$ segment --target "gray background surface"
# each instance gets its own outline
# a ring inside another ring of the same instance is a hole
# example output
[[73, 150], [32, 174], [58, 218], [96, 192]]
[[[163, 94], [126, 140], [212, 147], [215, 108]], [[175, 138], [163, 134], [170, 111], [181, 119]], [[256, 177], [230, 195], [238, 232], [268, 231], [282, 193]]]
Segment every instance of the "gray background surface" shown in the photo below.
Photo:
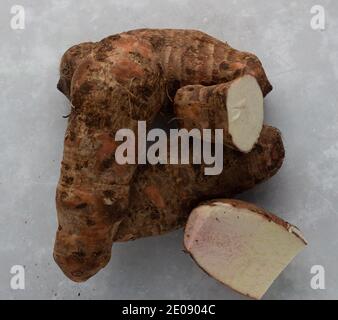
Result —
[[[0, 298], [5, 299], [121, 299], [165, 298], [170, 299], [238, 299], [243, 298], [204, 274], [182, 250], [182, 230], [161, 237], [144, 239], [124, 244], [114, 245], [110, 264], [96, 276], [83, 284], [75, 284], [66, 278], [53, 261], [52, 250], [57, 223], [54, 196], [59, 173], [66, 120], [61, 117], [69, 113], [69, 103], [56, 89], [59, 61], [64, 51], [74, 44], [89, 40], [96, 41], [108, 35], [136, 28], [155, 27], [190, 28], [199, 29], [228, 42], [235, 48], [255, 52], [263, 62], [275, 90], [266, 98], [266, 122], [280, 128], [283, 134], [287, 155], [282, 171], [270, 181], [241, 196], [278, 214], [283, 218], [300, 227], [309, 242], [309, 247], [294, 260], [273, 285], [266, 295], [266, 299], [338, 299], [338, 220], [337, 216], [338, 156], [338, 122], [337, 99], [338, 61], [338, 1], [293, 1], [233, 0], [229, 1], [175, 0], [168, 1], [132, 0], [63, 0], [17, 1], [1, 0], [0, 7], [0, 227]], [[26, 29], [17, 31], [10, 29], [10, 7], [15, 4], [22, 4], [26, 10]], [[310, 27], [311, 7], [319, 3], [326, 9], [327, 23], [325, 31], [315, 31]], [[10, 268], [17, 264], [26, 266], [26, 289], [14, 291], [10, 287]], [[324, 266], [326, 271], [326, 290], [314, 290], [310, 288], [311, 267], [318, 264]]]

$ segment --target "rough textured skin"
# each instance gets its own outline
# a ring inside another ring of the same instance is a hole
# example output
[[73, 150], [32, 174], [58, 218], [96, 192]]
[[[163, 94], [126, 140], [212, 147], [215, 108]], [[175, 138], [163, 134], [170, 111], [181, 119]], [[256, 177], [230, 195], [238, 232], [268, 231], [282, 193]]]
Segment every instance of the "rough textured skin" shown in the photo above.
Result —
[[234, 145], [228, 129], [228, 114], [226, 106], [227, 97], [230, 86], [241, 78], [241, 76], [232, 81], [211, 86], [195, 85], [189, 85], [179, 89], [175, 95], [174, 106], [175, 113], [181, 127], [188, 130], [197, 129], [201, 130], [206, 129], [223, 129], [223, 143], [228, 146], [237, 149]]
[[[74, 281], [85, 281], [108, 263], [114, 238], [121, 240], [165, 232], [183, 225], [187, 212], [181, 209], [190, 208], [192, 203], [181, 203], [158, 212], [154, 208], [168, 205], [169, 199], [161, 199], [152, 182], [161, 180], [163, 168], [141, 167], [135, 176], [136, 165], [117, 165], [114, 159], [114, 152], [118, 145], [114, 139], [116, 131], [121, 128], [136, 130], [138, 120], [145, 120], [149, 125], [165, 102], [173, 99], [178, 88], [194, 84], [213, 85], [230, 81], [245, 74], [250, 74], [256, 77], [265, 96], [272, 88], [258, 58], [252, 54], [235, 50], [226, 44], [198, 31], [180, 30], [151, 30], [146, 29], [132, 31], [108, 37], [97, 43], [83, 43], [68, 50], [62, 58], [58, 87], [71, 101], [72, 109], [65, 138], [64, 155], [56, 197], [59, 226], [56, 237], [54, 258], [66, 275]], [[281, 144], [279, 135], [272, 129], [267, 129], [279, 137], [263, 134], [263, 139], [267, 144], [257, 148], [252, 157], [258, 162], [243, 160], [242, 155], [229, 152], [232, 157], [231, 163], [243, 163], [248, 169], [248, 179], [238, 182], [230, 191], [224, 189], [225, 195], [242, 191], [271, 176], [279, 166], [283, 157], [281, 150], [277, 152], [275, 162], [270, 157], [275, 141]], [[213, 183], [217, 184], [217, 178], [210, 178], [208, 185], [202, 186], [205, 182], [200, 170], [192, 166], [184, 169], [180, 167], [168, 169], [173, 180], [184, 177], [186, 186], [190, 180], [202, 185], [199, 194], [203, 197], [208, 197], [208, 190]], [[137, 192], [148, 184], [152, 184], [144, 190], [147, 199], [152, 199], [152, 204], [135, 203], [143, 197]], [[221, 176], [230, 180], [224, 186], [230, 187], [231, 178], [225, 173]], [[141, 211], [145, 215], [145, 219], [135, 218]], [[233, 172], [238, 171], [241, 166], [233, 164]], [[272, 162], [269, 171], [264, 167], [268, 162]], [[177, 198], [181, 193], [174, 194], [174, 189], [169, 192]], [[218, 183], [217, 192], [221, 191], [222, 184]], [[193, 190], [189, 190], [187, 197], [191, 197]]]
[[114, 241], [127, 241], [136, 238], [161, 234], [184, 226], [192, 209], [202, 201], [222, 197], [230, 197], [249, 189], [273, 176], [281, 166], [284, 158], [284, 148], [279, 131], [272, 127], [265, 126], [257, 145], [250, 153], [244, 154], [224, 146], [224, 170], [219, 176], [204, 176], [204, 165], [161, 165], [140, 167], [137, 171], [134, 183], [131, 188], [131, 200], [129, 213], [120, 226]]

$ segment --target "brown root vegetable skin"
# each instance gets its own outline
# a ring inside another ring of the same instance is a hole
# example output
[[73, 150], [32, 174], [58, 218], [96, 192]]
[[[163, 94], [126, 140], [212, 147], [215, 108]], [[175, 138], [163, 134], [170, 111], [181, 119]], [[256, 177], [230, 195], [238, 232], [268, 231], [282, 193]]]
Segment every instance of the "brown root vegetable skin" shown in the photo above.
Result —
[[[188, 130], [197, 129], [201, 130], [206, 129], [223, 129], [223, 143], [228, 146], [244, 152], [250, 152], [257, 141], [260, 135], [263, 125], [264, 116], [263, 103], [263, 95], [256, 78], [250, 75], [245, 75], [227, 83], [210, 86], [194, 85], [186, 86], [178, 90], [175, 97], [174, 106], [176, 115], [181, 127], [185, 128]], [[215, 141], [212, 136], [211, 141]]]
[[205, 165], [162, 165], [141, 167], [137, 171], [134, 182], [131, 187], [131, 191], [129, 215], [122, 221], [114, 241], [126, 241], [137, 238], [162, 234], [184, 226], [192, 209], [203, 200], [225, 197], [230, 197], [250, 189], [276, 174], [283, 162], [285, 154], [280, 132], [273, 127], [265, 126], [262, 131], [260, 138], [255, 148], [249, 153], [245, 154], [224, 146], [224, 167], [222, 173], [217, 176], [208, 176], [204, 174]]
[[[116, 63], [117, 56], [124, 58], [124, 66], [118, 66], [120, 76], [134, 63], [145, 66], [155, 59], [161, 66], [169, 89], [176, 89], [183, 86], [196, 84], [211, 85], [228, 82], [247, 74], [254, 76], [258, 81], [265, 97], [273, 89], [267, 77], [260, 61], [254, 54], [236, 50], [229, 45], [202, 32], [194, 30], [164, 29], [140, 29], [114, 35], [95, 43], [87, 42], [72, 47], [64, 55], [61, 62], [59, 88], [64, 94], [70, 97], [73, 76], [78, 67], [87, 60], [109, 63]], [[130, 80], [127, 73], [125, 79]], [[175, 90], [172, 91], [174, 97]]]
[[[64, 154], [56, 198], [59, 226], [56, 236], [54, 258], [66, 275], [74, 281], [86, 281], [108, 263], [113, 241], [166, 232], [184, 224], [187, 213], [175, 212], [191, 206], [190, 199], [185, 205], [182, 201], [168, 209], [168, 201], [152, 182], [161, 179], [161, 169], [147, 167], [149, 178], [142, 176], [143, 169], [138, 170], [136, 165], [118, 165], [113, 157], [118, 144], [113, 138], [118, 129], [127, 128], [136, 132], [139, 119], [151, 124], [164, 102], [174, 100], [177, 89], [189, 85], [201, 84], [205, 86], [221, 84], [246, 75], [255, 77], [264, 96], [272, 89], [261, 63], [255, 55], [233, 49], [229, 45], [198, 31], [186, 30], [156, 30], [143, 29], [128, 32], [108, 37], [97, 43], [84, 43], [73, 47], [66, 52], [61, 61], [59, 88], [70, 100], [72, 109], [65, 138]], [[270, 145], [259, 148], [259, 143], [252, 162], [242, 160], [242, 155], [234, 151], [231, 162], [242, 161], [249, 172], [256, 172], [233, 187], [231, 193], [240, 192], [269, 177], [281, 163], [283, 156], [280, 149], [273, 158], [265, 158], [275, 146]], [[196, 195], [207, 198], [212, 182], [219, 183], [216, 179], [205, 181], [200, 169], [190, 166], [184, 169], [173, 166], [171, 177], [176, 180], [177, 171], [186, 171], [185, 178], [201, 185]], [[154, 207], [135, 202], [140, 190]], [[262, 140], [273, 143], [280, 139], [264, 133]], [[147, 216], [141, 224], [135, 216], [136, 212]], [[265, 160], [256, 162], [262, 167], [254, 168], [256, 156]], [[183, 198], [191, 199], [192, 194], [190, 190]], [[272, 167], [267, 170], [264, 166], [270, 162]], [[133, 219], [137, 220], [138, 225], [133, 225]], [[150, 184], [146, 189], [141, 187]], [[158, 219], [167, 214], [166, 218]], [[195, 178], [189, 178], [192, 173]]]

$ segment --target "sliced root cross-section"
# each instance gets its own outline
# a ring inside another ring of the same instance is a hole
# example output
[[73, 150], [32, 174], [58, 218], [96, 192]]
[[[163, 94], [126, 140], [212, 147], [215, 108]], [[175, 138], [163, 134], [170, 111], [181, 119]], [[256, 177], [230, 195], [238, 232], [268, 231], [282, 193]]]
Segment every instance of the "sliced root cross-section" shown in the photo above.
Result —
[[217, 200], [200, 206], [193, 210], [190, 216], [185, 230], [184, 243], [186, 249], [199, 266], [212, 277], [227, 285], [240, 293], [256, 299], [261, 299], [273, 282], [299, 252], [306, 246], [306, 242], [297, 228], [277, 217], [251, 204], [236, 200]]

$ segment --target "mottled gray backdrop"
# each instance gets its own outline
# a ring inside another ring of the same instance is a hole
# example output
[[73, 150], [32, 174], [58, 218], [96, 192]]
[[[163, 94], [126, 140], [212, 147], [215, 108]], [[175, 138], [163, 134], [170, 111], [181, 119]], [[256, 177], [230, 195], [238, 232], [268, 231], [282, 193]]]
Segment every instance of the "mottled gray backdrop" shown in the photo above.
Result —
[[[337, 91], [338, 69], [338, 1], [224, 0], [213, 1], [191, 0], [100, 0], [53, 0], [19, 1], [1, 0], [0, 7], [0, 271], [0, 298], [7, 299], [88, 299], [143, 299], [147, 298], [186, 299], [238, 299], [243, 298], [204, 274], [182, 250], [182, 232], [178, 231], [162, 237], [151, 238], [114, 246], [110, 264], [96, 276], [83, 284], [74, 284], [64, 276], [53, 261], [52, 250], [57, 223], [54, 196], [59, 173], [66, 120], [61, 117], [69, 113], [69, 103], [56, 89], [59, 61], [64, 51], [72, 45], [87, 40], [99, 40], [108, 35], [136, 28], [154, 27], [163, 28], [190, 28], [199, 29], [228, 42], [236, 48], [255, 52], [263, 62], [275, 90], [266, 98], [266, 122], [280, 128], [283, 133], [287, 157], [282, 170], [270, 181], [241, 196], [268, 209], [300, 227], [309, 242], [308, 248], [295, 259], [273, 285], [266, 295], [266, 299], [338, 299], [338, 118]], [[16, 264], [26, 266], [26, 290], [15, 290], [10, 289], [10, 268]], [[311, 17], [310, 8], [316, 4], [322, 4], [326, 10], [326, 31], [313, 30], [310, 25]], [[11, 15], [10, 10], [13, 4], [23, 5], [26, 10], [26, 29], [13, 31], [10, 25]], [[311, 275], [310, 270], [313, 265], [322, 265], [326, 271], [326, 290], [313, 290], [310, 285]]]

